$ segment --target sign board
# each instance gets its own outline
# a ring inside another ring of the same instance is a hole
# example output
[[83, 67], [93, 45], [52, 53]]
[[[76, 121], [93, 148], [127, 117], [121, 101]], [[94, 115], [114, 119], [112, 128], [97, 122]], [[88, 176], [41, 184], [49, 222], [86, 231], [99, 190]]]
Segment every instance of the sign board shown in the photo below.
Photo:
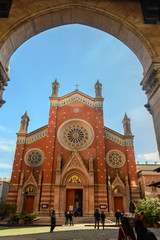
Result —
[[44, 208], [48, 208], [48, 204], [42, 204], [41, 207]]
[[106, 209], [107, 207], [107, 205], [105, 204], [102, 205], [101, 203], [100, 208], [101, 209]]

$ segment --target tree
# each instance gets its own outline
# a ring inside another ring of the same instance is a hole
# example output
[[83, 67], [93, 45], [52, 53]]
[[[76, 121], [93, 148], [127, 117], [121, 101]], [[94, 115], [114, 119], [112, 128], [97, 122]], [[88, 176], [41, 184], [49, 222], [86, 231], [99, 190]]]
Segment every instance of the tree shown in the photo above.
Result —
[[148, 223], [157, 223], [158, 219], [159, 221], [160, 213], [160, 203], [158, 198], [147, 198], [143, 199], [140, 199], [138, 202], [138, 204], [136, 204], [135, 213], [139, 214], [139, 215], [143, 212], [146, 217], [147, 217]]

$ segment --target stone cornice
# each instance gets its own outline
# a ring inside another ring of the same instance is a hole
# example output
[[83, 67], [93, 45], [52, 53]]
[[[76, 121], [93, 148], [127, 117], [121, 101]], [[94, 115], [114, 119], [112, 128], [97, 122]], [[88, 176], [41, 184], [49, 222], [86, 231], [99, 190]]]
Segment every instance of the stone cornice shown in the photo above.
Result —
[[7, 83], [9, 80], [9, 78], [1, 63], [0, 64], [0, 89], [3, 87], [9, 85]]
[[143, 79], [140, 84], [142, 86], [142, 90], [144, 90], [149, 99], [151, 98], [153, 93], [156, 91], [157, 87], [159, 87], [160, 83], [160, 63], [152, 63], [152, 64], [149, 69], [147, 73], [144, 75]]
[[104, 128], [104, 136], [111, 141], [115, 142], [115, 143], [120, 145], [123, 146], [133, 146], [133, 137], [135, 136], [125, 136], [109, 128], [105, 127]]
[[17, 143], [20, 144], [29, 144], [38, 140], [44, 137], [48, 134], [48, 125], [46, 125], [38, 129], [35, 129], [37, 130], [31, 132], [27, 134], [21, 133], [17, 133]]

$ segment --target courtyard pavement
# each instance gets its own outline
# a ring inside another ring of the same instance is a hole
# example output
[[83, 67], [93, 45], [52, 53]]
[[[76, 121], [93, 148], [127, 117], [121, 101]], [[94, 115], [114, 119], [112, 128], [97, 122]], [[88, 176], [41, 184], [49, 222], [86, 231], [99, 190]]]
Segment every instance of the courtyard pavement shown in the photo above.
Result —
[[[50, 227], [46, 226], [38, 226], [24, 227], [26, 226], [16, 227], [0, 226], [0, 240], [18, 240], [22, 239], [39, 240], [92, 240], [107, 240], [111, 238], [113, 238], [117, 239], [118, 235], [118, 227], [107, 227], [103, 230], [101, 226], [99, 230], [94, 228], [93, 226], [86, 226], [83, 224], [77, 224], [73, 226], [58, 226], [56, 227], [54, 232], [50, 234]], [[160, 230], [151, 228], [153, 229], [149, 229], [154, 232], [157, 237], [160, 238]]]

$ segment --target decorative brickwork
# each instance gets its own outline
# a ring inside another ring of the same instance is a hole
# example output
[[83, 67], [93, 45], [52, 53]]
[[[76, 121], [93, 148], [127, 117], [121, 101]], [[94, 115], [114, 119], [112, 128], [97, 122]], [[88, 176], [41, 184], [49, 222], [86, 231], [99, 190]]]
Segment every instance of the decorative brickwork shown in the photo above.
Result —
[[[58, 97], [59, 84], [56, 79], [53, 85], [52, 94], [50, 98], [50, 108], [48, 124], [32, 132], [27, 133], [27, 129], [29, 118], [26, 112], [22, 117], [26, 119], [22, 120], [20, 130], [17, 135], [17, 142], [11, 180], [10, 188], [8, 196], [8, 201], [12, 203], [17, 203], [17, 212], [19, 213], [24, 210], [38, 212], [47, 216], [54, 208], [58, 216], [64, 216], [66, 211], [70, 209], [74, 210], [75, 206], [79, 206], [79, 211], [81, 216], [93, 216], [95, 208], [105, 207], [104, 211], [109, 215], [113, 215], [117, 207], [117, 203], [120, 198], [121, 204], [121, 211], [128, 212], [130, 199], [137, 201], [139, 194], [136, 172], [136, 170], [133, 141], [133, 135], [123, 135], [108, 128], [103, 125], [103, 101], [101, 90], [102, 86], [98, 81], [95, 89], [96, 98], [93, 98], [77, 90], [62, 97]], [[27, 206], [28, 199], [32, 199], [32, 206]], [[30, 192], [26, 189], [34, 189]]]

